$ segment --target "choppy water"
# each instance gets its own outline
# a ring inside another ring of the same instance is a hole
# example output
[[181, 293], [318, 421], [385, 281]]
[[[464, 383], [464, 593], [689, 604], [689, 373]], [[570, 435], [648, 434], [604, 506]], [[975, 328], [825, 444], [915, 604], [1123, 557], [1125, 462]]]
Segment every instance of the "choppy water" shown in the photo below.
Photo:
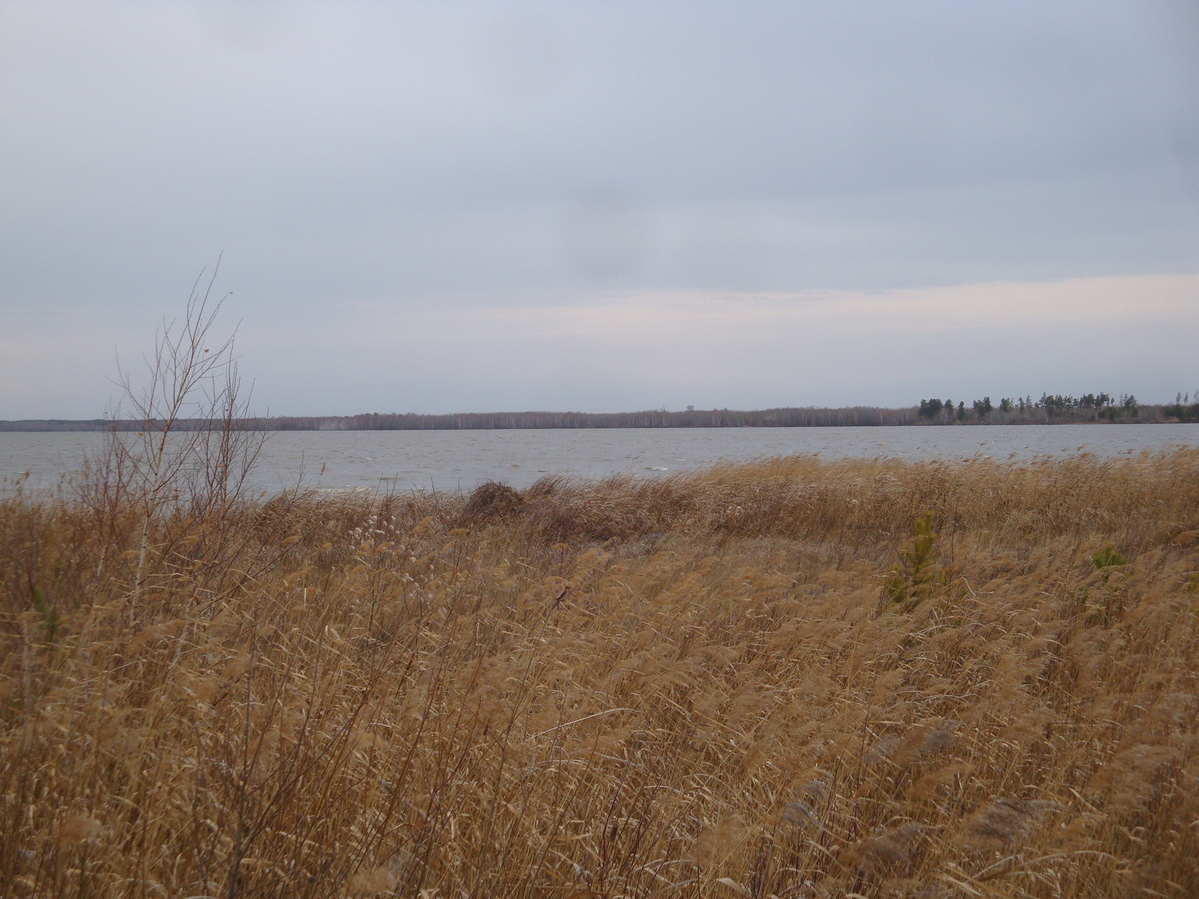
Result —
[[[399, 492], [417, 490], [468, 491], [486, 480], [497, 480], [522, 489], [548, 473], [592, 480], [619, 473], [650, 476], [705, 467], [717, 462], [800, 454], [818, 454], [824, 458], [960, 459], [981, 455], [1002, 459], [1087, 452], [1107, 456], [1180, 446], [1199, 446], [1199, 424], [1101, 425], [820, 428], [657, 429], [281, 432], [269, 436], [255, 470], [255, 484], [265, 490], [277, 490], [301, 484], [320, 488], [365, 488]], [[23, 475], [29, 487], [50, 488], [79, 468], [85, 452], [98, 450], [104, 435], [93, 433], [0, 433], [0, 489], [10, 488]]]

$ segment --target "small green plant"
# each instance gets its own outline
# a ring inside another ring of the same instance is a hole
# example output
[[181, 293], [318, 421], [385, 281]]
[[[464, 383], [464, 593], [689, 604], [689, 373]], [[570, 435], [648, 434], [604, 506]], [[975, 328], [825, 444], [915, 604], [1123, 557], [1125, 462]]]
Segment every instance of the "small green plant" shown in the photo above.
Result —
[[56, 636], [59, 625], [58, 617], [56, 613], [50, 606], [43, 591], [38, 586], [31, 586], [31, 602], [40, 619], [40, 624], [46, 634], [47, 640], [52, 643]]
[[1128, 560], [1109, 543], [1100, 550], [1094, 553], [1092, 557], [1093, 563], [1097, 570], [1101, 570], [1112, 567], [1126, 565]]
[[1128, 564], [1127, 558], [1117, 551], [1111, 543], [1107, 543], [1099, 550], [1092, 554], [1092, 562], [1098, 574], [1096, 583], [1090, 584], [1097, 589], [1094, 596], [1089, 586], [1077, 590], [1077, 601], [1086, 613], [1085, 621], [1089, 624], [1107, 627], [1123, 613], [1128, 573], [1123, 567]]
[[913, 523], [913, 534], [901, 551], [899, 565], [894, 568], [886, 589], [890, 601], [901, 605], [906, 610], [912, 608], [930, 594], [931, 590], [943, 582], [943, 572], [936, 562], [939, 553], [937, 547], [938, 535], [933, 529], [932, 514], [927, 512], [917, 516]]

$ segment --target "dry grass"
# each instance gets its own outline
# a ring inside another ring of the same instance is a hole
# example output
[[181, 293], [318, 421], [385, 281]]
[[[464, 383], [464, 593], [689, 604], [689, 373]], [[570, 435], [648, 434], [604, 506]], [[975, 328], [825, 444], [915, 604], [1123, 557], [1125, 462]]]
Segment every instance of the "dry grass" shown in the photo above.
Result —
[[457, 897], [778, 896], [1191, 896], [1199, 894], [1199, 451], [1020, 464], [774, 461], [652, 481], [543, 482], [521, 493], [492, 487], [465, 498], [281, 497], [224, 511], [220, 520], [155, 520], [154, 552], [132, 610], [141, 523], [134, 512], [15, 496], [0, 502], [0, 894], [15, 896], [368, 896]]

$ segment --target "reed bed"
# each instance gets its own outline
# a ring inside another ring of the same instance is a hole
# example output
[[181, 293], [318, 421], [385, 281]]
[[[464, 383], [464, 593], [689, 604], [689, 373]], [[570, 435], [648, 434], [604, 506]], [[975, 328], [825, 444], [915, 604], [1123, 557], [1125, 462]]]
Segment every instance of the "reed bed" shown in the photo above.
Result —
[[297, 492], [216, 507], [207, 517], [167, 511], [151, 522], [148, 554], [136, 508], [16, 493], [0, 500], [0, 893], [7, 896], [781, 897], [1199, 896], [1199, 451], [1133, 457], [939, 463], [778, 459], [653, 480], [543, 481], [524, 491], [488, 484], [468, 496], [319, 496]]

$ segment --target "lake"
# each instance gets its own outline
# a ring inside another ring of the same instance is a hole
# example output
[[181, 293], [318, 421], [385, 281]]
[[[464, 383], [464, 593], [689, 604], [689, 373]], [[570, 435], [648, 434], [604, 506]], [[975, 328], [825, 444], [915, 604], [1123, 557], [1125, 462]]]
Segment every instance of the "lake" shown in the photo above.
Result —
[[[648, 477], [705, 467], [717, 462], [811, 453], [827, 459], [892, 457], [913, 460], [983, 457], [1024, 459], [1086, 452], [1106, 456], [1199, 445], [1199, 425], [1193, 424], [1115, 425], [1057, 425], [792, 428], [516, 430], [438, 431], [311, 431], [270, 433], [254, 473], [256, 486], [273, 491], [297, 485], [326, 489], [364, 488], [392, 492], [422, 491], [465, 492], [490, 479], [523, 488], [549, 473], [590, 480], [621, 473]], [[0, 433], [0, 490], [8, 490], [23, 475], [28, 487], [50, 489], [79, 467], [85, 453], [100, 449], [104, 435], [97, 433]]]

